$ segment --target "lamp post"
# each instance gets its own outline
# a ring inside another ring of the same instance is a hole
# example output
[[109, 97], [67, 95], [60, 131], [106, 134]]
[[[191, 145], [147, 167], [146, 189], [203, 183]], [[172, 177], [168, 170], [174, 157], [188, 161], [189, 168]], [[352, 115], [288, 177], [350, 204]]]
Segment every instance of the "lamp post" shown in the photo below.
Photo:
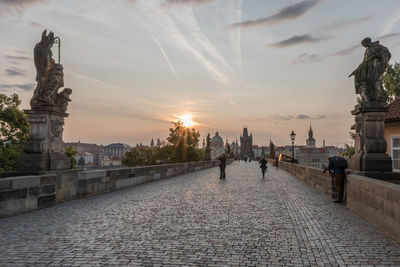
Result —
[[296, 135], [294, 131], [292, 129], [292, 133], [291, 131], [290, 136], [292, 144], [292, 162], [294, 163], [295, 160], [294, 155], [294, 145], [295, 137]]

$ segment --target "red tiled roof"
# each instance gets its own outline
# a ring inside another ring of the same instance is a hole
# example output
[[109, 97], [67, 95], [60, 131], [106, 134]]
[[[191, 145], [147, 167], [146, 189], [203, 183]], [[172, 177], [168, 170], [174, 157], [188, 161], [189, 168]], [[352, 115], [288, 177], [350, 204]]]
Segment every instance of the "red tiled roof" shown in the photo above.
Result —
[[397, 97], [397, 98], [386, 106], [389, 108], [386, 114], [385, 115], [385, 121], [395, 121], [400, 120], [400, 97]]

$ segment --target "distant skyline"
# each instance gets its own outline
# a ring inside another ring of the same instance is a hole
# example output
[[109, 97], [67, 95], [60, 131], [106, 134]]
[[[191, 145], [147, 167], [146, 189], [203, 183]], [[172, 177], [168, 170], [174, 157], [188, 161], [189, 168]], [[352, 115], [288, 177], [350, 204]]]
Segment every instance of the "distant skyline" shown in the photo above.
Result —
[[[33, 47], [39, 40], [43, 30], [52, 31], [61, 38], [61, 62], [64, 66], [65, 86], [73, 90], [64, 129], [64, 141], [104, 144], [119, 142], [134, 145], [138, 143], [150, 144], [151, 137], [165, 139], [172, 121], [190, 115], [201, 135], [201, 141], [209, 133], [213, 136], [217, 130], [224, 140], [238, 140], [245, 125], [254, 135], [254, 144], [268, 145], [270, 138], [277, 145], [290, 144], [290, 130], [296, 131], [296, 145], [304, 145], [311, 124], [319, 147], [324, 139], [328, 145], [351, 143], [349, 132], [354, 120], [351, 112], [356, 102], [353, 79], [347, 77], [362, 60], [364, 50], [359, 42], [368, 36], [389, 48], [392, 55], [391, 63], [400, 60], [400, 2], [396, 0], [302, 0], [103, 0], [0, 0], [0, 92], [8, 94], [16, 93], [22, 98], [22, 108], [27, 109], [36, 84], [33, 60]], [[53, 50], [55, 60], [58, 55], [56, 45]]]

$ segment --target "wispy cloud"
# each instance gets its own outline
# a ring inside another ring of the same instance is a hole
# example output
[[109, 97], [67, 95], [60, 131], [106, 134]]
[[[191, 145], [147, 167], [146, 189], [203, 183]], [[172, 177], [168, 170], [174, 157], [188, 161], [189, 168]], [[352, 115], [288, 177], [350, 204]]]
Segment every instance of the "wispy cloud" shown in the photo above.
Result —
[[168, 64], [171, 70], [174, 75], [175, 79], [178, 80], [177, 74], [174, 67], [168, 57], [163, 48], [159, 42], [154, 36], [152, 33], [151, 36], [152, 38], [159, 48], [161, 52]]
[[25, 72], [16, 68], [11, 68], [13, 69], [6, 69], [5, 72], [6, 70], [6, 75], [9, 76], [25, 76]]
[[46, 27], [43, 25], [39, 23], [32, 21], [30, 24], [30, 25], [41, 29], [45, 29]]
[[5, 55], [5, 58], [9, 60], [16, 61], [27, 61], [32, 60], [28, 57], [24, 56], [19, 56]]
[[301, 114], [295, 115], [287, 114], [289, 115], [278, 115], [276, 114], [270, 117], [272, 120], [279, 121], [287, 121], [296, 119], [297, 120], [307, 120], [305, 119], [314, 120], [322, 119], [326, 118], [326, 115], [322, 114], [314, 115]]
[[306, 119], [311, 119], [311, 117], [305, 114], [299, 114], [301, 115], [297, 115], [296, 118], [297, 119], [301, 120]]
[[400, 9], [397, 9], [393, 14], [393, 15], [388, 18], [382, 26], [382, 35], [386, 35], [390, 33], [395, 25], [400, 21]]
[[163, 7], [182, 6], [198, 6], [208, 4], [215, 2], [215, 0], [166, 0], [162, 5]]
[[391, 34], [386, 34], [379, 37], [377, 38], [380, 39], [386, 39], [395, 37], [399, 37], [400, 35], [400, 33], [389, 33]]
[[25, 83], [23, 84], [6, 84], [0, 85], [0, 88], [4, 90], [4, 89], [13, 90], [16, 88], [26, 91], [30, 91], [34, 89], [36, 85], [32, 83]]
[[346, 27], [350, 27], [367, 21], [372, 19], [375, 17], [372, 15], [368, 16], [367, 16], [360, 18], [352, 19], [340, 21], [335, 23], [323, 26], [319, 29], [322, 31], [328, 31], [335, 30]]
[[[360, 49], [362, 48], [361, 44], [357, 44], [352, 46], [338, 51], [331, 54], [329, 55], [332, 56], [345, 56], [350, 54], [354, 52], [355, 50]], [[389, 34], [383, 35], [375, 39], [381, 40], [398, 37], [400, 37], [400, 33], [393, 33]]]
[[271, 44], [270, 46], [282, 48], [283, 47], [291, 46], [296, 45], [307, 43], [312, 43], [319, 42], [323, 40], [327, 39], [327, 37], [314, 37], [310, 35], [306, 34], [307, 35], [295, 35], [287, 39]]
[[340, 50], [329, 55], [332, 56], [343, 56], [348, 55], [355, 51], [358, 47], [359, 49], [361, 45], [359, 44], [355, 45], [354, 45], [350, 47], [343, 49]]
[[322, 0], [306, 0], [290, 5], [286, 6], [270, 16], [266, 17], [259, 18], [255, 20], [250, 20], [232, 24], [228, 27], [233, 28], [246, 28], [259, 26], [266, 25], [272, 25], [288, 21], [294, 20], [300, 17], [321, 1]]
[[1, 7], [0, 10], [0, 15], [9, 14], [11, 10], [12, 11], [16, 12], [21, 13], [32, 6], [42, 3], [48, 2], [50, 0], [0, 0]]
[[320, 55], [316, 54], [303, 53], [295, 59], [294, 58], [293, 63], [304, 63], [308, 64], [309, 63], [313, 63], [322, 61], [322, 59]]
[[[229, 76], [234, 71], [219, 51], [204, 33], [197, 20], [192, 9], [183, 9], [178, 12], [174, 12], [168, 13], [162, 9], [158, 9], [159, 13], [160, 25], [167, 33], [168, 35], [179, 47], [193, 55], [197, 62], [217, 81], [224, 84], [230, 84], [231, 80]], [[188, 32], [192, 33], [190, 35], [186, 34]]]

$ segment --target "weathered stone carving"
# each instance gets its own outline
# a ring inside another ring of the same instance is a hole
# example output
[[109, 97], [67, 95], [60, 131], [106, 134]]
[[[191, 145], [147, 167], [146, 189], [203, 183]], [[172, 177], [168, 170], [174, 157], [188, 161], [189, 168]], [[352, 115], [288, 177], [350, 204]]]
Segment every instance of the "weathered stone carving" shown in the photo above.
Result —
[[60, 92], [57, 91], [64, 86], [63, 73], [63, 68], [61, 64], [57, 64], [52, 57], [51, 47], [55, 42], [54, 34], [51, 32], [47, 35], [46, 29], [42, 34], [41, 41], [34, 47], [34, 60], [37, 73], [36, 79], [37, 85], [30, 103], [31, 105], [31, 110], [25, 110], [30, 122], [30, 132], [29, 137], [24, 147], [25, 154], [18, 159], [17, 166], [18, 171], [46, 171], [70, 169], [70, 160], [64, 153], [64, 148], [62, 139], [64, 120], [68, 115], [66, 112], [68, 104], [71, 100], [69, 97], [72, 92], [71, 88], [66, 88]]
[[69, 101], [70, 101], [69, 96], [71, 94], [72, 90], [68, 88], [64, 89], [62, 92], [58, 93], [59, 89], [64, 86], [63, 71], [63, 67], [61, 64], [57, 64], [53, 58], [51, 48], [55, 41], [54, 33], [50, 32], [47, 36], [47, 29], [42, 34], [41, 41], [37, 43], [34, 49], [34, 61], [37, 73], [36, 77], [37, 85], [30, 103], [32, 110], [55, 110], [61, 112], [65, 112]]
[[382, 76], [385, 71], [391, 55], [388, 49], [377, 42], [371, 42], [371, 38], [365, 38], [361, 43], [366, 49], [362, 63], [352, 73], [349, 77], [354, 75], [355, 87], [356, 94], [360, 94], [361, 101], [352, 112], [355, 117], [355, 123], [354, 127], [355, 133], [355, 154], [351, 160], [350, 167], [354, 170], [365, 172], [392, 172], [392, 164], [391, 159], [386, 153], [387, 144], [384, 135], [384, 121], [387, 110], [385, 106], [387, 97], [382, 84]]
[[380, 41], [372, 42], [370, 37], [366, 37], [368, 38], [363, 39], [361, 43], [366, 49], [362, 63], [348, 76], [350, 77], [354, 75], [355, 89], [356, 94], [360, 94], [361, 100], [362, 103], [373, 102], [378, 102], [385, 103], [387, 97], [382, 84], [382, 76], [386, 69], [388, 63], [391, 57], [389, 50], [384, 46], [378, 43]]

